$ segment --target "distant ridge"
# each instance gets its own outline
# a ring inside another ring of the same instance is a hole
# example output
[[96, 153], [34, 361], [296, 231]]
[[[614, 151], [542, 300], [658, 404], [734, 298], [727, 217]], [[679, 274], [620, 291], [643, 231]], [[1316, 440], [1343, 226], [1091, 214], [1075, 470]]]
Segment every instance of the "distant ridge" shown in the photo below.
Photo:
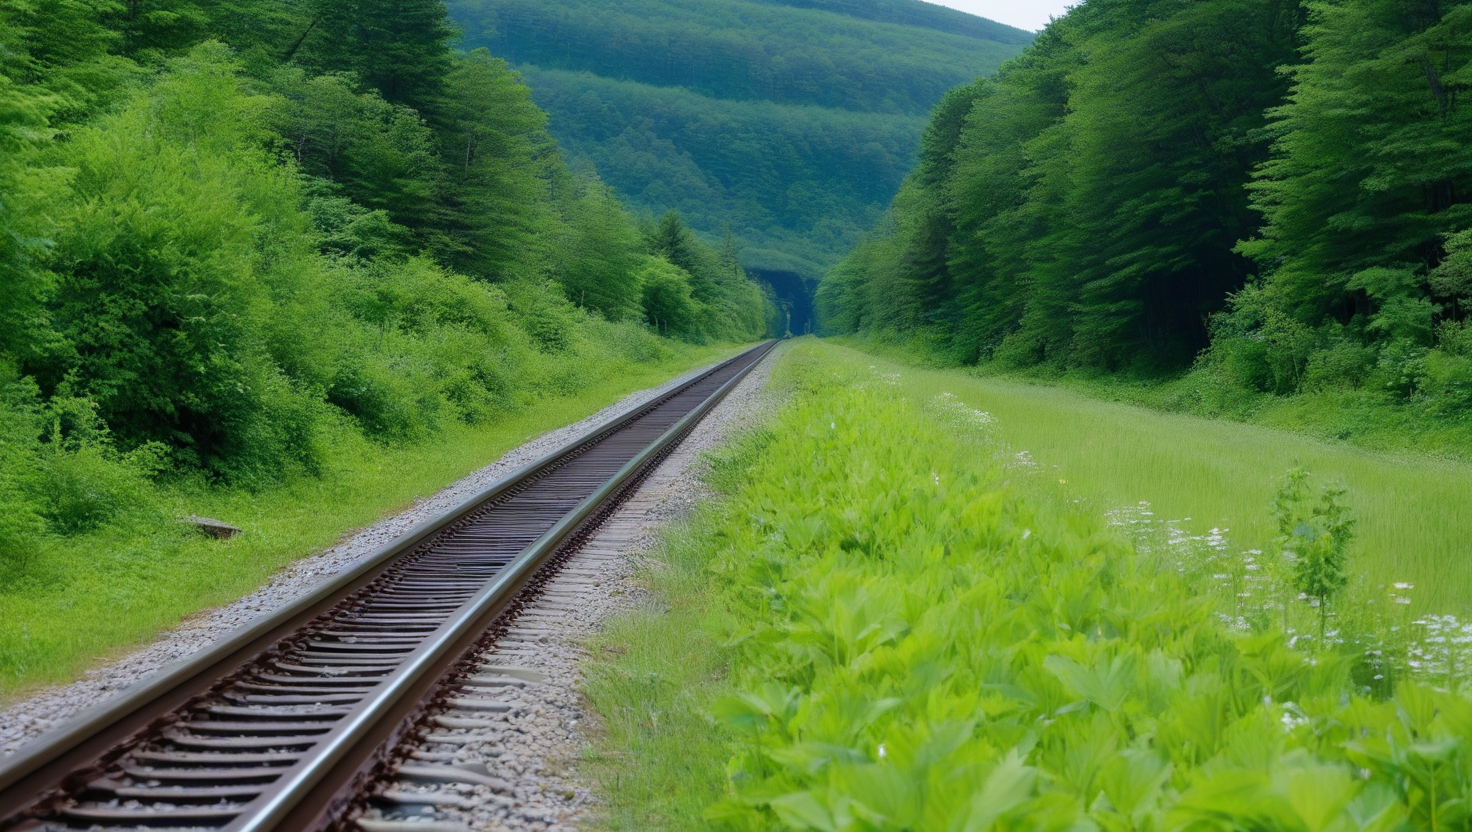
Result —
[[918, 0], [749, 0], [751, 2], [821, 10], [874, 21], [921, 27], [958, 35], [1010, 44], [1028, 44], [1034, 39], [1034, 33], [954, 9]]
[[1027, 32], [918, 0], [446, 0], [468, 48], [485, 47], [523, 73], [537, 103], [549, 114], [548, 128], [575, 167], [586, 161], [628, 203], [652, 217], [677, 209], [695, 231], [714, 243], [731, 234], [738, 258], [751, 274], [769, 282], [792, 311], [794, 332], [805, 332], [812, 318], [808, 288], [883, 217], [886, 206], [914, 164], [927, 118], [947, 91], [991, 73], [1033, 40]]

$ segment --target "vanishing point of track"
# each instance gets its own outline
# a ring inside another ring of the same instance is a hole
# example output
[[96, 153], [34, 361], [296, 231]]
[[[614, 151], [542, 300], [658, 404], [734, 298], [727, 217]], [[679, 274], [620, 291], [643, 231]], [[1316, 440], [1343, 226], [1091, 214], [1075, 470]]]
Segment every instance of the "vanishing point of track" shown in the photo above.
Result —
[[770, 342], [744, 353], [517, 471], [452, 511], [414, 530], [308, 595], [21, 749], [0, 765], [0, 832], [51, 829], [217, 829], [223, 832], [313, 832], [351, 826], [350, 812], [374, 777], [395, 766], [394, 749], [415, 734], [423, 716], [449, 693], [496, 682], [467, 675], [473, 660], [550, 568], [575, 547], [771, 348]]

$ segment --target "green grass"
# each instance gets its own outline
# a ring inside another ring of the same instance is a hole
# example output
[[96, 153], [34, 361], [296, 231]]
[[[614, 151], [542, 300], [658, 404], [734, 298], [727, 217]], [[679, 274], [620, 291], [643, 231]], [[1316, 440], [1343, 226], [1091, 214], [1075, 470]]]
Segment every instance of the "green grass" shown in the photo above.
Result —
[[[886, 372], [903, 372], [906, 388], [929, 398], [945, 392], [996, 417], [995, 432], [1016, 451], [1027, 451], [1037, 463], [1054, 470], [1070, 492], [1106, 510], [1148, 501], [1161, 519], [1191, 519], [1183, 526], [1197, 533], [1222, 527], [1235, 549], [1265, 548], [1274, 533], [1270, 502], [1288, 469], [1302, 466], [1321, 479], [1344, 484], [1359, 524], [1350, 568], [1370, 587], [1409, 581], [1416, 611], [1466, 613], [1472, 606], [1472, 464], [1417, 454], [1380, 452], [1271, 427], [1166, 412], [1097, 398], [1069, 388], [1009, 379], [980, 377], [966, 371], [927, 369], [864, 353], [864, 360]], [[850, 347], [831, 347], [855, 357], [861, 353]]]
[[[1051, 472], [1019, 467], [998, 449], [997, 425], [950, 397], [952, 374], [899, 370], [852, 351], [808, 340], [787, 351], [774, 376], [792, 398], [770, 425], [737, 442], [716, 464], [714, 482], [721, 495], [686, 528], [670, 536], [649, 579], [658, 603], [618, 624], [597, 646], [588, 695], [608, 730], [594, 759], [614, 829], [980, 830], [1183, 829], [1375, 830], [1463, 828], [1472, 791], [1461, 764], [1472, 750], [1472, 695], [1456, 689], [1472, 665], [1463, 649], [1453, 678], [1425, 668], [1373, 632], [1352, 630], [1374, 618], [1331, 606], [1345, 639], [1329, 647], [1304, 637], [1317, 612], [1269, 574], [1249, 605], [1218, 581], [1214, 556], [1188, 564], [1176, 549], [1138, 550]], [[1101, 431], [1116, 424], [1090, 410]]]
[[352, 438], [353, 432], [338, 432], [328, 471], [317, 479], [298, 479], [281, 488], [257, 492], [180, 485], [166, 491], [165, 500], [173, 516], [196, 514], [224, 520], [245, 529], [243, 536], [223, 542], [144, 520], [121, 524], [90, 535], [52, 540], [27, 562], [9, 564], [0, 574], [0, 702], [11, 701], [40, 686], [71, 680], [100, 659], [136, 647], [196, 612], [228, 603], [254, 590], [285, 565], [333, 543], [350, 531], [397, 512], [535, 436], [584, 417], [632, 391], [651, 386], [730, 353], [732, 348], [677, 346], [665, 361], [611, 365], [596, 383], [571, 396], [545, 399], [500, 421], [473, 427], [451, 427], [428, 443], [409, 446], [386, 446]]
[[707, 806], [723, 797], [726, 781], [723, 763], [728, 754], [728, 736], [707, 716], [714, 701], [730, 691], [724, 675], [729, 654], [707, 625], [721, 612], [697, 548], [667, 548], [661, 553], [660, 568], [644, 575], [660, 602], [618, 619], [591, 646], [595, 659], [588, 663], [585, 694], [599, 716], [604, 733], [584, 761], [603, 788], [602, 822], [607, 829], [625, 832], [690, 830]]

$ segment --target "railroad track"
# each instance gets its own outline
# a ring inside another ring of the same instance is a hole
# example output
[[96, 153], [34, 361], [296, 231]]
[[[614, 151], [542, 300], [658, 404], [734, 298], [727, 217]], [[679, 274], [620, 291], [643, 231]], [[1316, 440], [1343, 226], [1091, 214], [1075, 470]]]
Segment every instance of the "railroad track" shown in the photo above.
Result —
[[350, 827], [372, 781], [397, 765], [396, 750], [423, 728], [424, 716], [453, 692], [459, 708], [504, 681], [474, 674], [475, 659], [554, 564], [573, 549], [771, 348], [770, 342], [741, 354], [653, 401], [646, 403], [507, 477], [459, 507], [405, 535], [315, 591], [25, 747], [0, 765], [0, 832], [206, 828], [234, 832], [311, 832]]

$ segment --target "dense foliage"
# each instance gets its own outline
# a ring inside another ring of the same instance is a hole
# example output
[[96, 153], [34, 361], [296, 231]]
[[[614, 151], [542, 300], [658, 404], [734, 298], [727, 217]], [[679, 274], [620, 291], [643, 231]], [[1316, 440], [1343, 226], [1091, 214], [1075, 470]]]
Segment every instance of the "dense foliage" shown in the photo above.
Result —
[[[342, 3], [39, 0], [0, 5], [0, 384], [0, 556], [22, 556], [35, 535], [83, 530], [145, 505], [147, 477], [163, 474], [258, 486], [320, 470], [335, 436], [351, 430], [385, 442], [424, 440], [449, 423], [480, 423], [546, 395], [576, 391], [609, 365], [665, 354], [655, 329], [695, 341], [753, 339], [766, 332], [771, 304], [741, 270], [689, 234], [677, 216], [664, 222], [679, 251], [646, 234], [595, 176], [568, 171], [520, 77], [483, 50], [455, 53], [440, 0]], [[640, 277], [654, 267], [691, 296], [676, 324], [648, 295]]]
[[854, 244], [861, 230], [873, 224], [910, 167], [925, 113], [948, 88], [994, 68], [1031, 38], [1027, 33], [914, 0], [866, 0], [862, 2], [751, 2], [747, 0], [641, 0], [612, 4], [595, 0], [453, 0], [450, 5], [470, 44], [487, 46], [523, 71], [538, 101], [551, 114], [550, 130], [572, 155], [591, 160], [620, 194], [655, 214], [677, 208], [700, 233], [714, 240], [729, 228], [741, 243], [742, 262], [750, 268], [816, 277]]
[[[724, 101], [688, 92], [602, 78], [590, 74], [528, 68], [524, 71], [541, 104], [553, 113], [567, 151], [594, 160], [611, 185], [633, 203], [655, 210], [676, 209], [698, 229], [720, 234], [727, 228], [741, 240], [741, 261], [754, 269], [816, 275], [855, 240], [858, 232], [881, 218], [881, 209], [910, 167], [913, 143], [924, 122], [916, 115], [864, 113], [746, 101]], [[760, 170], [747, 169], [754, 160], [760, 160]]]
[[[1030, 472], [990, 438], [991, 417], [945, 398], [918, 401], [904, 383], [810, 347], [793, 350], [783, 367], [794, 399], [773, 423], [733, 450], [716, 475], [727, 496], [668, 556], [711, 584], [699, 617], [705, 643], [719, 646], [726, 664], [697, 682], [732, 689], [712, 709], [730, 731], [721, 773], [726, 795], [705, 814], [717, 828], [826, 830], [1451, 829], [1466, 823], [1469, 787], [1461, 765], [1468, 751], [1472, 701], [1386, 668], [1390, 654], [1330, 646], [1282, 627], [1315, 618], [1314, 598], [1299, 600], [1298, 586], [1334, 584], [1334, 569], [1297, 567], [1318, 535], [1333, 549], [1347, 537], [1347, 519], [1336, 491], [1316, 495], [1298, 474], [1288, 480], [1278, 504], [1282, 541], [1285, 594], [1265, 573], [1250, 571], [1222, 592], [1214, 584], [1219, 564], [1193, 561], [1174, 547], [1138, 548], [1105, 527], [1102, 517], [1063, 498], [1051, 471]], [[687, 693], [663, 696], [658, 681], [623, 673], [624, 689], [645, 694], [609, 716], [618, 731], [628, 717], [645, 725], [681, 718]], [[703, 774], [711, 761], [680, 759], [684, 768]]]
[[1208, 4], [1164, 0], [1090, 0], [1051, 25], [1026, 52], [992, 77], [952, 91], [937, 109], [923, 141], [921, 166], [909, 177], [885, 224], [824, 280], [820, 302], [829, 332], [900, 332], [953, 361], [1153, 373], [1198, 364], [1197, 397], [1220, 400], [1239, 395], [1349, 389], [1450, 413], [1472, 402], [1472, 355], [1468, 352], [1466, 255], [1472, 195], [1468, 114], [1459, 106], [1472, 54], [1472, 7], [1464, 2], [1230, 0]]

